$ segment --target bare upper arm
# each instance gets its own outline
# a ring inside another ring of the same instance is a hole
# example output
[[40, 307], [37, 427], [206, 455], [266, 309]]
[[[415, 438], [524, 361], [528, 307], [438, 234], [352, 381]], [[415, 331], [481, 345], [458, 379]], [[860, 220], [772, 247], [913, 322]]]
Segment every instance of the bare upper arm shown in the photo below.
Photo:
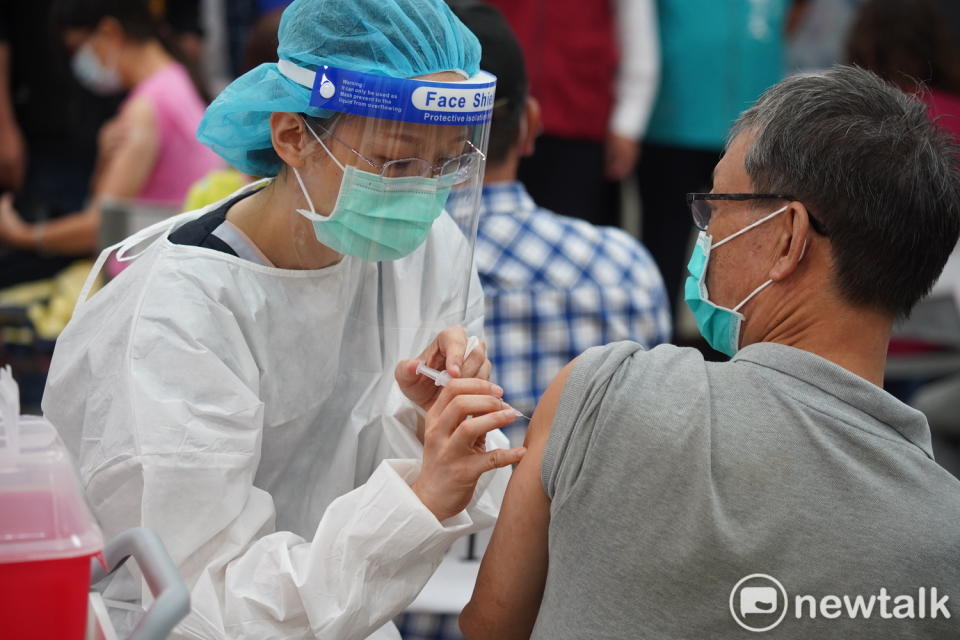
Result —
[[484, 556], [472, 598], [460, 617], [460, 624], [467, 638], [496, 638], [500, 640], [529, 637], [537, 617], [546, 577], [548, 556], [547, 539], [550, 516], [550, 502], [541, 483], [541, 463], [558, 404], [574, 361], [567, 365], [550, 384], [534, 413], [525, 442], [527, 452], [512, 475], [492, 538]]
[[[143, 97], [134, 99], [127, 103], [119, 115], [117, 124], [123, 127], [115, 146], [103, 160], [102, 172], [95, 186], [95, 197], [134, 198], [139, 194], [146, 183], [153, 169], [159, 149], [159, 140], [154, 109], [149, 100]], [[105, 154], [102, 138], [98, 153]]]

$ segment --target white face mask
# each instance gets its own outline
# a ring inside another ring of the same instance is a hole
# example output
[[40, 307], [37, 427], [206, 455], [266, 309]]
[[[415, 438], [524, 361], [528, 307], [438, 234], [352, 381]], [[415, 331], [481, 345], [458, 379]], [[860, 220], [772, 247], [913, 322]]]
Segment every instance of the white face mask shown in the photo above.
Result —
[[72, 59], [72, 69], [75, 76], [82, 85], [93, 93], [100, 95], [111, 95], [119, 93], [125, 89], [115, 65], [107, 66], [101, 63], [93, 49], [92, 45], [88, 40], [74, 55]]

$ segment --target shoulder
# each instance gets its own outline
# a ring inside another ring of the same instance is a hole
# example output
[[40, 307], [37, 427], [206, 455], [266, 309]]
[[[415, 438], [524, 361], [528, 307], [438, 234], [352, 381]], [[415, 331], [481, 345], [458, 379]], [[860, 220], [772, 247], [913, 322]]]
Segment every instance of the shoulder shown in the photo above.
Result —
[[[641, 394], [659, 395], [659, 388], [675, 386], [682, 380], [706, 375], [705, 362], [701, 353], [695, 349], [667, 344], [661, 344], [650, 350], [635, 341], [619, 341], [602, 346], [592, 347], [576, 359], [570, 372], [563, 398], [574, 406], [589, 395], [607, 396], [610, 392], [617, 394], [623, 393], [627, 399], [634, 398]], [[643, 382], [639, 386], [626, 388], [620, 385], [609, 386], [614, 378], [619, 382]]]
[[[57, 341], [45, 391], [44, 410], [52, 412], [65, 424], [77, 423], [87, 411], [105, 410], [113, 403], [128, 403], [130, 374], [135, 364], [156, 361], [155, 371], [162, 376], [182, 376], [185, 383], [198, 380], [183, 354], [215, 354], [226, 339], [239, 336], [237, 314], [204, 286], [202, 277], [189, 277], [190, 267], [185, 266], [176, 246], [162, 247], [159, 240], [118, 276], [76, 309], [73, 316]], [[205, 264], [207, 271], [216, 266]]]
[[166, 66], [157, 71], [137, 85], [131, 92], [129, 100], [144, 98], [150, 101], [163, 101], [169, 99], [182, 99], [184, 92], [195, 93], [189, 74], [185, 68], [177, 62]]
[[[635, 342], [624, 341], [589, 349], [566, 368], [562, 391], [555, 396], [554, 416], [543, 457], [541, 476], [547, 494], [552, 498], [575, 481], [586, 455], [602, 441], [617, 447], [642, 445], [636, 429], [638, 424], [655, 423], [658, 430], [670, 429], [670, 425], [664, 424], [673, 405], [681, 405], [692, 388], [704, 387], [706, 378], [703, 356], [696, 349], [662, 345], [648, 351]], [[630, 431], [629, 437], [623, 435], [623, 431]]]
[[[158, 237], [116, 277], [79, 308], [69, 325], [95, 325], [104, 322], [97, 330], [97, 334], [120, 333], [128, 325], [131, 331], [142, 322], [163, 322], [172, 328], [190, 312], [202, 307], [208, 310], [218, 306], [228, 306], [220, 292], [236, 288], [231, 269], [221, 267], [221, 261], [216, 259], [217, 252], [196, 247], [186, 247], [170, 243], [165, 237]], [[196, 313], [199, 318], [211, 318], [210, 329], [217, 326], [210, 313]]]
[[587, 350], [564, 368], [561, 388], [556, 388], [557, 380], [550, 384], [558, 393], [552, 397], [555, 402], [558, 415], [552, 426], [554, 431], [569, 430], [586, 413], [593, 411], [601, 404], [612, 402], [637, 403], [645, 396], [662, 399], [664, 390], [682, 388], [686, 381], [703, 380], [706, 376], [706, 364], [701, 354], [695, 349], [663, 344], [649, 350], [635, 341], [619, 341]]
[[506, 289], [531, 286], [569, 288], [581, 281], [603, 250], [603, 238], [598, 228], [584, 221], [566, 217], [542, 208], [536, 208], [515, 213], [502, 212], [482, 218], [478, 232], [478, 267], [484, 276]]
[[118, 115], [118, 120], [122, 123], [128, 126], [152, 126], [156, 120], [157, 114], [156, 103], [149, 96], [142, 94], [133, 94], [124, 102]]
[[[157, 72], [134, 88], [123, 107], [124, 111], [135, 106], [140, 110], [150, 109], [154, 119], [165, 126], [169, 123], [184, 120], [196, 126], [205, 108], [203, 100], [198, 93], [186, 69], [178, 64], [173, 64]], [[192, 119], [198, 119], [195, 124]]]

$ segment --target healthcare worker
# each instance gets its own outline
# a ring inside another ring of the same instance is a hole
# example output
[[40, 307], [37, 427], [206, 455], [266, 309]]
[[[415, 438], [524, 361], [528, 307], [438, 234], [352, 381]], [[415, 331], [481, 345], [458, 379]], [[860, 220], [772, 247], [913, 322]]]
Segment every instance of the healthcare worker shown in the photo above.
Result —
[[[151, 227], [122, 243], [116, 255], [132, 264], [99, 292], [80, 304], [57, 345], [42, 407], [78, 458], [85, 489], [107, 537], [133, 525], [158, 531], [192, 591], [192, 611], [176, 632], [186, 638], [398, 638], [390, 619], [415, 597], [455, 538], [493, 524], [508, 469], [525, 451], [496, 449], [514, 415], [491, 382], [482, 343], [471, 351], [468, 337], [481, 332], [483, 297], [472, 265], [472, 244], [495, 79], [479, 71], [480, 45], [440, 0], [297, 0], [286, 9], [279, 32], [279, 62], [260, 66], [236, 80], [208, 107], [197, 136], [245, 174], [269, 176], [208, 207]], [[115, 575], [104, 598], [131, 613], [113, 615], [119, 626], [127, 627], [150, 598], [137, 573]], [[417, 373], [417, 358], [453, 377], [444, 389]]]

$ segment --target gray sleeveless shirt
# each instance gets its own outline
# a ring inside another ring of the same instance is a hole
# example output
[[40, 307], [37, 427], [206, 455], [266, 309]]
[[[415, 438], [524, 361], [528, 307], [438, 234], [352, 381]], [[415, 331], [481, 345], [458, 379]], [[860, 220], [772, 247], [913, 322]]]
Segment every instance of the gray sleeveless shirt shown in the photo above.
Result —
[[[706, 363], [697, 351], [665, 345], [646, 352], [636, 343], [622, 342], [588, 350], [574, 367], [563, 392], [542, 465], [542, 482], [552, 501], [549, 534], [549, 572], [534, 637], [552, 640], [626, 638], [755, 638], [737, 620], [775, 638], [960, 638], [960, 483], [933, 461], [928, 426], [924, 416], [865, 380], [813, 354], [771, 342], [748, 346], [728, 363]], [[857, 608], [857, 595], [870, 612]]]

